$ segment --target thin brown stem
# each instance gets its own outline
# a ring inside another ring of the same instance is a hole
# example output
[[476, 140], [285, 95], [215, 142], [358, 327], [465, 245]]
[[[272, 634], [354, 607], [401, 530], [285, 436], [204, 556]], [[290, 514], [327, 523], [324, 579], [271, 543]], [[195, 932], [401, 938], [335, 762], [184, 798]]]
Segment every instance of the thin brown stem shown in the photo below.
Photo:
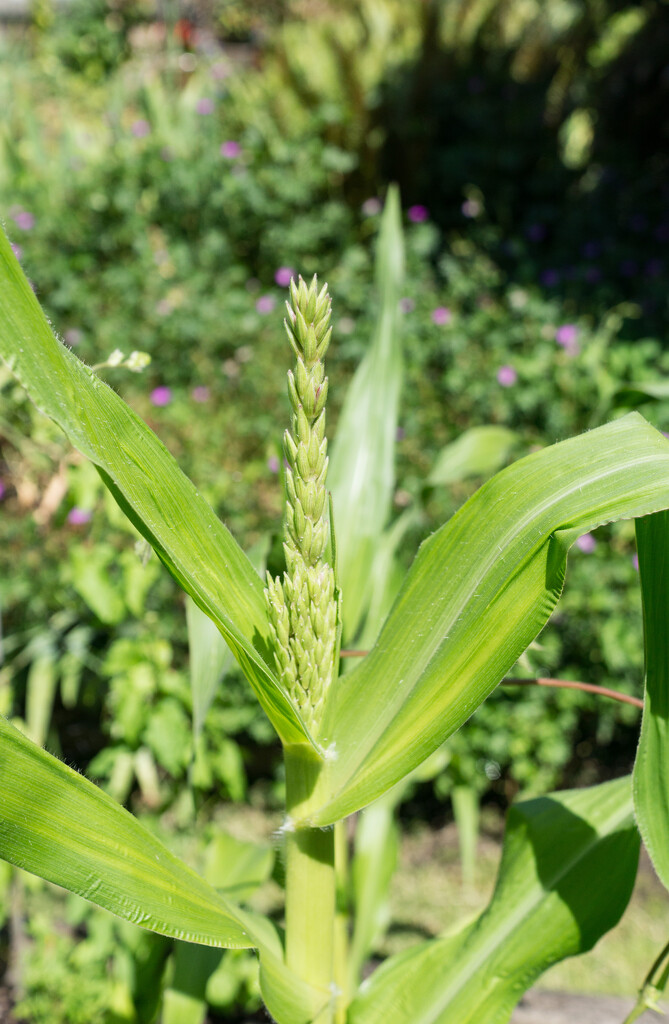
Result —
[[[613, 699], [623, 703], [627, 703], [639, 708], [643, 708], [643, 701], [637, 697], [631, 696], [609, 688], [578, 681], [564, 680], [546, 677], [538, 677], [536, 678], [509, 678], [502, 680], [500, 685], [504, 686], [519, 685], [532, 685], [559, 688], [574, 689]], [[347, 649], [340, 652], [340, 657], [362, 657], [370, 652], [363, 650]]]
[[540, 677], [532, 679], [511, 678], [503, 679], [501, 685], [505, 686], [512, 685], [534, 685], [561, 688], [574, 689], [595, 694], [633, 705], [639, 708], [643, 708], [643, 700], [609, 688], [583, 682]]

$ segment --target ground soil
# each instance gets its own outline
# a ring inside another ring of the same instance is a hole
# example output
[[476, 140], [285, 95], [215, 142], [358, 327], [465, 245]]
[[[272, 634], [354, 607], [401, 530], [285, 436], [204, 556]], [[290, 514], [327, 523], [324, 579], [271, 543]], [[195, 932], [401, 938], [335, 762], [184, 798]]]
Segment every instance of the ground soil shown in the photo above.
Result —
[[[633, 1006], [633, 1000], [620, 997], [596, 996], [585, 996], [557, 992], [537, 991], [528, 993], [518, 1006], [511, 1020], [511, 1024], [621, 1024]], [[638, 1018], [639, 1024], [656, 1024], [663, 1019], [667, 1019], [666, 1014], [659, 1016], [649, 1010], [642, 1017]]]

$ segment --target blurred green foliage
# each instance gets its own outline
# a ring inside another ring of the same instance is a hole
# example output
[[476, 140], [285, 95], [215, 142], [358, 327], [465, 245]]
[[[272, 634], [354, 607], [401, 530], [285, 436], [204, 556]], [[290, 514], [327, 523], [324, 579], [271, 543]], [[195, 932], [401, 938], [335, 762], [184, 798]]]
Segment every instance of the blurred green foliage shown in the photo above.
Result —
[[[669, 215], [666, 175], [668, 5], [660, 3], [482, 0], [199, 5], [189, 25], [150, 23], [150, 8], [108, 0], [76, 0], [65, 17], [49, 4], [38, 5], [30, 32], [0, 34], [0, 209], [8, 233], [58, 335], [89, 363], [104, 362], [113, 349], [147, 351], [153, 362], [141, 375], [109, 367], [101, 373], [155, 429], [245, 547], [270, 536], [269, 569], [280, 572], [280, 438], [288, 407], [284, 396], [285, 350], [280, 311], [288, 271], [326, 276], [333, 296], [336, 338], [329, 361], [334, 426], [345, 388], [373, 333], [373, 243], [388, 182], [399, 181], [405, 212], [407, 268], [402, 310], [405, 366], [393, 515], [415, 510], [399, 556], [408, 566], [419, 543], [465, 500], [482, 478], [437, 485], [428, 479], [442, 449], [470, 426], [495, 424], [515, 431], [514, 457], [612, 418], [644, 395], [624, 385], [659, 380], [668, 373], [666, 276]], [[52, 749], [86, 768], [120, 800], [190, 820], [221, 799], [270, 801], [282, 784], [271, 733], [239, 676], [227, 676], [193, 744], [185, 608], [169, 577], [136, 549], [137, 536], [105, 496], [98, 481], [0, 373], [0, 712], [20, 716]], [[577, 693], [501, 688], [448, 744], [449, 767], [415, 789], [408, 813], [427, 813], [456, 786], [468, 785], [492, 802], [566, 783], [590, 783], [628, 768], [636, 742], [638, 712]], [[581, 679], [640, 694], [643, 648], [632, 533], [623, 527], [601, 529], [572, 555], [563, 603], [518, 672]], [[90, 971], [86, 987], [64, 995], [70, 1020], [86, 1019], [110, 979]], [[221, 974], [210, 1000], [244, 1002], [244, 960], [229, 1000]], [[648, 401], [642, 411], [662, 429], [669, 429], [669, 401]], [[62, 996], [31, 986], [30, 1020]], [[75, 948], [65, 939], [50, 955], [66, 970]]]

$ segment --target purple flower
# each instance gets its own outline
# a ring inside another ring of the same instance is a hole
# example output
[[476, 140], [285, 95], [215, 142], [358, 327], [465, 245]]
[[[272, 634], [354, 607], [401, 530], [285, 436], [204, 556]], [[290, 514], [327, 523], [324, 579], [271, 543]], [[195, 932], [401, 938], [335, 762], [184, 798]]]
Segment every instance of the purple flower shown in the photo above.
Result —
[[645, 273], [647, 277], [656, 277], [662, 274], [664, 268], [663, 261], [657, 258], [649, 260], [645, 267]]
[[279, 458], [275, 455], [271, 455], [267, 461], [267, 465], [270, 472], [274, 474], [278, 473], [279, 469]]
[[295, 275], [293, 268], [286, 266], [281, 266], [276, 271], [274, 275], [274, 279], [277, 285], [281, 287], [287, 287], [290, 283], [291, 280]]
[[4, 483], [1, 478], [0, 480], [0, 501], [4, 498], [6, 491]]
[[426, 221], [429, 215], [429, 212], [426, 206], [418, 204], [408, 207], [407, 215], [409, 220], [413, 223], [420, 223]]
[[517, 382], [517, 372], [511, 365], [502, 365], [497, 372], [497, 380], [501, 387], [511, 387]]
[[257, 312], [261, 314], [269, 314], [274, 310], [276, 303], [276, 299], [271, 295], [262, 295], [256, 302], [255, 307]]
[[638, 555], [636, 552], [632, 557], [632, 564], [635, 570], [638, 571], [639, 569], [639, 562]]
[[413, 311], [415, 307], [415, 301], [409, 297], [404, 297], [399, 300], [399, 308], [402, 313], [409, 313]]
[[29, 231], [34, 227], [35, 221], [34, 215], [30, 212], [21, 210], [14, 215], [14, 220], [18, 228], [25, 231]]
[[223, 157], [227, 159], [237, 159], [241, 154], [241, 146], [237, 141], [229, 140], [222, 143], [220, 147], [220, 152]]
[[133, 136], [137, 138], [143, 138], [150, 134], [151, 128], [149, 122], [145, 119], [138, 119], [132, 123], [130, 130]]
[[159, 407], [167, 406], [172, 401], [172, 393], [170, 388], [164, 385], [156, 387], [151, 393], [150, 398], [153, 405]]
[[596, 259], [601, 251], [601, 245], [595, 241], [587, 241], [582, 247], [581, 252], [585, 259]]
[[554, 287], [560, 282], [560, 275], [555, 269], [546, 269], [541, 273], [540, 278], [541, 283], [548, 287]]
[[597, 543], [595, 539], [591, 533], [586, 533], [578, 538], [575, 543], [578, 548], [584, 553], [589, 554], [595, 550]]
[[212, 78], [217, 81], [222, 80], [229, 76], [231, 72], [230, 66], [226, 63], [222, 62], [218, 62], [211, 67], [210, 73]]
[[205, 403], [209, 400], [210, 394], [209, 387], [201, 385], [193, 388], [191, 394], [193, 400], [199, 403]]
[[444, 325], [449, 323], [452, 319], [452, 314], [449, 308], [440, 306], [434, 309], [431, 315], [432, 323], [439, 325]]
[[533, 242], [540, 242], [544, 240], [546, 236], [546, 228], [544, 224], [538, 223], [533, 223], [528, 226], [525, 233], [528, 239]]
[[555, 335], [555, 339], [558, 345], [564, 348], [567, 353], [574, 355], [578, 352], [578, 328], [573, 324], [564, 324], [557, 328]]
[[203, 97], [196, 103], [196, 110], [197, 114], [204, 116], [212, 114], [215, 107], [213, 100], [208, 97]]
[[471, 198], [464, 201], [461, 206], [461, 211], [464, 216], [471, 219], [476, 218], [482, 211], [481, 203], [477, 199]]
[[89, 522], [92, 517], [91, 511], [75, 506], [69, 512], [67, 516], [67, 522], [71, 525], [83, 525]]
[[77, 328], [70, 328], [64, 332], [64, 339], [67, 345], [71, 347], [77, 346], [82, 341], [82, 332]]
[[20, 245], [14, 243], [10, 243], [11, 248], [13, 253], [17, 260], [21, 261], [23, 255], [23, 251]]
[[382, 201], [377, 197], [371, 197], [363, 202], [361, 209], [364, 216], [373, 216], [379, 214], [382, 209]]

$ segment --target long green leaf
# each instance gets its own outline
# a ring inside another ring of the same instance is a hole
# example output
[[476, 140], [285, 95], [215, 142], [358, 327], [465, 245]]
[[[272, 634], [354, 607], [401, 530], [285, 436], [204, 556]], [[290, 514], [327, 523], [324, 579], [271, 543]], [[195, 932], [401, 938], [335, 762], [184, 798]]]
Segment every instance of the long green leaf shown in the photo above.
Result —
[[374, 648], [361, 664], [341, 678], [330, 694], [323, 733], [332, 749], [313, 799], [309, 821], [320, 826], [329, 823], [367, 804], [400, 779], [465, 722], [499, 682], [545, 624], [562, 591], [568, 549], [577, 536], [611, 520], [642, 516], [669, 506], [669, 443], [636, 413], [522, 459], [489, 481], [438, 531], [423, 544]]
[[282, 946], [270, 921], [229, 901], [164, 847], [148, 830], [98, 787], [35, 745], [0, 716], [0, 858], [72, 891], [126, 920], [163, 935], [208, 946], [232, 948], [256, 947], [260, 953], [261, 985], [268, 1008], [280, 1024], [309, 1024], [332, 995], [309, 987], [284, 966]]
[[517, 439], [517, 434], [505, 427], [493, 425], [484, 425], [471, 428], [463, 433], [455, 440], [442, 449], [428, 478], [428, 483], [434, 486], [455, 483], [475, 476], [487, 476], [499, 469], [506, 460], [513, 444]]
[[502, 859], [495, 891], [487, 910], [461, 933], [419, 945], [385, 962], [364, 985], [349, 1009], [348, 1024], [505, 1024], [523, 993], [545, 969], [562, 959], [585, 951], [618, 922], [632, 893], [638, 861], [639, 837], [633, 822], [629, 778], [587, 789], [560, 793], [516, 805], [509, 813]]
[[285, 742], [309, 740], [305, 727], [269, 665], [268, 630], [262, 584], [247, 557], [156, 436], [112, 390], [55, 338], [2, 230], [0, 234], [0, 356], [25, 389], [34, 403], [63, 429], [73, 444], [96, 465], [98, 471], [125, 513], [152, 546], [180, 585], [217, 625], [238, 660], [275, 728]]
[[98, 787], [35, 745], [4, 719], [0, 717], [0, 857], [84, 897], [127, 920], [172, 937], [222, 947], [250, 947], [256, 944], [240, 912], [163, 846], [140, 823]]
[[669, 513], [664, 511], [638, 521], [636, 525], [644, 621], [646, 691], [640, 739], [633, 775], [635, 807], [639, 828], [658, 875], [665, 886], [669, 888], [669, 722]]
[[376, 272], [380, 309], [372, 344], [356, 372], [347, 393], [337, 427], [328, 474], [328, 486], [332, 493], [335, 517], [339, 585], [345, 597], [343, 604], [343, 625], [345, 642], [350, 642], [361, 624], [370, 598], [370, 573], [379, 537], [389, 518], [395, 481], [394, 459], [402, 372], [402, 357], [399, 327], [399, 303], [404, 261], [399, 194], [394, 186], [388, 192], [377, 249]]

